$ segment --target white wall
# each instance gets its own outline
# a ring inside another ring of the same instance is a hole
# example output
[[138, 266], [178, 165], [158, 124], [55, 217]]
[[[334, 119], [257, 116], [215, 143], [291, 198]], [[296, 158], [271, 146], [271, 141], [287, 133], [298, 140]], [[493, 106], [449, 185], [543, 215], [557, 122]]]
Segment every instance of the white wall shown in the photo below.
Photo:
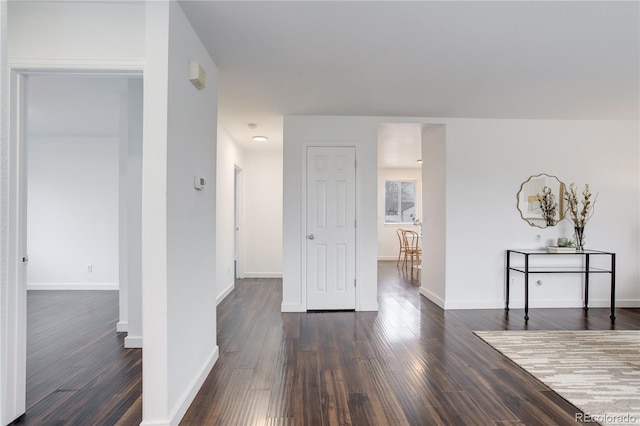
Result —
[[355, 146], [358, 165], [356, 172], [357, 209], [356, 252], [356, 274], [358, 285], [356, 289], [356, 310], [377, 310], [377, 192], [373, 186], [377, 181], [377, 122], [365, 117], [295, 116], [285, 116], [284, 121], [284, 184], [283, 203], [284, 207], [283, 252], [284, 259], [283, 270], [283, 311], [306, 311], [306, 290], [303, 286], [302, 269], [304, 252], [305, 230], [302, 190], [304, 183], [303, 165], [307, 146], [320, 145]]
[[226, 130], [219, 126], [218, 130], [217, 151], [217, 170], [216, 189], [217, 193], [216, 208], [216, 262], [217, 266], [216, 277], [216, 295], [218, 304], [234, 289], [234, 256], [235, 234], [234, 206], [235, 200], [234, 188], [235, 166], [243, 168], [243, 154]]
[[[35, 289], [49, 288], [118, 289], [118, 137], [34, 137], [29, 140], [28, 165], [28, 245], [30, 259], [28, 273], [28, 288]], [[88, 272], [88, 265], [92, 265], [93, 272]]]
[[144, 57], [145, 48], [144, 43], [144, 6], [142, 2], [86, 2], [12, 1], [8, 3], [9, 16], [8, 27], [10, 44], [9, 55], [11, 62], [15, 63], [22, 59], [32, 59], [54, 61], [58, 64], [80, 60], [140, 59]]
[[[217, 69], [176, 2], [147, 2], [146, 7], [146, 53], [144, 86], [143, 189], [142, 231], [143, 251], [143, 409], [145, 425], [178, 424], [219, 355], [216, 340], [216, 231], [216, 187]], [[199, 91], [188, 81], [189, 59], [201, 64], [207, 75], [207, 87]], [[204, 176], [209, 182], [205, 190], [194, 190], [194, 176]]]
[[[446, 212], [446, 266], [436, 277], [428, 278], [428, 265], [423, 263], [422, 284], [425, 295], [425, 280], [434, 279], [433, 295], [445, 298], [436, 302], [448, 309], [500, 308], [504, 306], [504, 253], [506, 249], [544, 247], [559, 236], [570, 236], [573, 227], [566, 221], [551, 229], [532, 228], [521, 219], [515, 207], [516, 194], [521, 183], [531, 175], [543, 172], [556, 175], [565, 182], [590, 183], [593, 193], [599, 193], [594, 216], [587, 226], [587, 248], [610, 250], [618, 253], [616, 292], [617, 306], [640, 306], [640, 275], [637, 261], [640, 246], [638, 159], [638, 121], [495, 120], [469, 119], [419, 119], [408, 117], [393, 122], [421, 122], [425, 124], [443, 124], [446, 128], [445, 152], [437, 155], [445, 160], [444, 181], [436, 197], [447, 204], [434, 214], [440, 219]], [[301, 239], [303, 234], [300, 204], [300, 171], [304, 144], [335, 139], [355, 140], [375, 146], [374, 140], [365, 136], [375, 132], [377, 125], [389, 119], [382, 117], [285, 117], [285, 216], [284, 243], [285, 253], [283, 310], [302, 303], [300, 265]], [[531, 306], [567, 307], [582, 305], [580, 276], [544, 276], [542, 286], [531, 289]], [[608, 276], [600, 275], [591, 280], [590, 306], [609, 306]], [[516, 279], [512, 293], [512, 307], [521, 306], [523, 301], [522, 284]], [[376, 194], [371, 178], [360, 179], [360, 194]], [[359, 160], [360, 167], [375, 168], [376, 162], [371, 157]], [[359, 232], [374, 234], [377, 226], [361, 224]], [[428, 211], [424, 212], [425, 223], [431, 219]], [[442, 180], [442, 169], [434, 176]], [[369, 271], [375, 271], [375, 265], [368, 265]], [[434, 138], [442, 143], [443, 134]], [[425, 198], [432, 196], [424, 189]], [[443, 292], [442, 279], [446, 279]]]
[[[470, 120], [448, 120], [446, 124], [446, 174], [447, 228], [446, 308], [498, 308], [504, 306], [504, 250], [510, 248], [532, 248], [547, 245], [560, 236], [572, 236], [572, 226], [565, 220], [558, 226], [546, 229], [532, 228], [522, 221], [515, 209], [515, 196], [521, 183], [531, 175], [543, 172], [554, 175], [566, 183], [575, 182], [581, 187], [589, 182], [593, 193], [599, 193], [594, 216], [586, 226], [587, 248], [613, 251], [617, 253], [617, 306], [640, 306], [640, 279], [637, 260], [639, 256], [638, 189], [638, 122], [624, 121]], [[542, 286], [531, 286], [530, 306], [581, 306], [581, 280], [579, 276], [541, 276]], [[590, 293], [590, 306], [609, 306], [608, 276], [600, 275], [593, 278]], [[512, 306], [522, 306], [522, 277], [516, 277], [512, 295]]]
[[416, 217], [422, 218], [422, 177], [420, 168], [378, 168], [377, 200], [378, 208], [378, 260], [398, 260], [399, 242], [396, 231], [399, 228], [404, 229], [421, 230], [418, 226], [403, 224], [385, 224], [385, 181], [415, 181], [415, 189]]
[[246, 150], [244, 156], [243, 181], [243, 209], [242, 258], [243, 275], [248, 278], [257, 277], [282, 277], [282, 234], [283, 212], [282, 202], [283, 186], [283, 153], [279, 150]]

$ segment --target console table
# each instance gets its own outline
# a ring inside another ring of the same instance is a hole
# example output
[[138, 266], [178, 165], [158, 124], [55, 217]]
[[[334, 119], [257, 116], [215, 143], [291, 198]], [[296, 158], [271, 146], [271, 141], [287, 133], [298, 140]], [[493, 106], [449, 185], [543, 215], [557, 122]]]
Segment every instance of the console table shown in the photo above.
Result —
[[[589, 283], [590, 274], [599, 273], [603, 273], [610, 274], [611, 282], [611, 298], [610, 305], [611, 313], [610, 318], [613, 322], [615, 318], [615, 253], [593, 250], [587, 250], [565, 253], [548, 253], [546, 249], [524, 249], [522, 250], [506, 250], [506, 299], [505, 310], [509, 311], [509, 299], [510, 277], [511, 271], [522, 273], [524, 274], [525, 297], [524, 316], [525, 321], [529, 320], [528, 311], [529, 287], [529, 274], [552, 274], [565, 273], [584, 274], [584, 310], [588, 311]], [[537, 262], [531, 266], [531, 259], [535, 257], [543, 258], [548, 256], [570, 256], [583, 258], [582, 266], [546, 266]], [[593, 267], [590, 262], [594, 256], [608, 256], [610, 259], [610, 268], [606, 269]], [[515, 266], [511, 265], [512, 257], [522, 256], [524, 261], [523, 265]]]

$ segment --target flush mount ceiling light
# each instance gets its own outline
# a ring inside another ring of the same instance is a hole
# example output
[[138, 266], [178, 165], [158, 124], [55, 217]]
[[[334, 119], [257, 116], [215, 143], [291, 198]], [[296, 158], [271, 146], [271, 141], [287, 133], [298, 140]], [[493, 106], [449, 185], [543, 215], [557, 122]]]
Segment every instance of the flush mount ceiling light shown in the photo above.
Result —
[[264, 142], [268, 141], [268, 138], [265, 136], [253, 136], [252, 140], [255, 142]]

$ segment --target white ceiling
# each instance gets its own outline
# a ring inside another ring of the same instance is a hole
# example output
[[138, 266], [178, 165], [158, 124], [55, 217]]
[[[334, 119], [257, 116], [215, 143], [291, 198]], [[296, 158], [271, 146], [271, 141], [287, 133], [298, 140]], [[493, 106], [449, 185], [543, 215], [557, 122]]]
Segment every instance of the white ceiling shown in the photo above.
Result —
[[[282, 146], [282, 115], [356, 115], [398, 117], [458, 117], [558, 119], [639, 119], [640, 2], [526, 1], [469, 2], [403, 1], [195, 1], [180, 0], [180, 4], [220, 70], [220, 123], [240, 143], [250, 147], [250, 137], [257, 133], [269, 136], [271, 142], [262, 146]], [[259, 124], [255, 131], [248, 128], [250, 122]]]
[[[638, 119], [640, 114], [640, 2], [543, 2], [503, 1], [499, 2], [369, 1], [181, 1], [182, 7], [220, 70], [219, 104], [220, 124], [244, 147], [255, 149], [282, 148], [283, 115], [367, 115], [384, 117], [379, 128], [379, 162], [381, 167], [414, 167], [420, 154], [420, 126], [416, 124], [393, 124], [393, 117], [449, 117], [588, 119]], [[67, 134], [112, 134], [117, 130], [119, 98], [126, 90], [125, 82], [114, 78], [31, 76], [29, 90], [29, 117], [33, 134], [53, 134], [62, 127]], [[252, 135], [265, 134], [271, 139], [267, 144], [251, 143]], [[252, 131], [247, 123], [259, 125]]]

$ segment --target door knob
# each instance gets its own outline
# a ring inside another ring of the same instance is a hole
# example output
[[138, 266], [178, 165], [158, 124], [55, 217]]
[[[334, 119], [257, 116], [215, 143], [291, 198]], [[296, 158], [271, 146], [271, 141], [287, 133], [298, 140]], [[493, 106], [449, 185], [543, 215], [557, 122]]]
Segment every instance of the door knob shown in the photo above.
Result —
[[306, 237], [310, 240], [314, 240], [315, 238], [314, 234], [310, 234]]

